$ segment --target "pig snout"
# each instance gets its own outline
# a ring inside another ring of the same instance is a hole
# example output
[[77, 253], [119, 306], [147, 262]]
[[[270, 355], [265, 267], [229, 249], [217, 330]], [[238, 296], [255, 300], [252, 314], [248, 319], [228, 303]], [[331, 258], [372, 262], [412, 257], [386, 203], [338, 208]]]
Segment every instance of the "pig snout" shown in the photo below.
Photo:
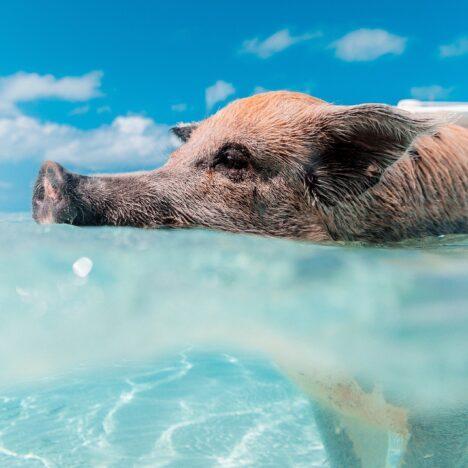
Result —
[[34, 188], [32, 204], [33, 217], [35, 221], [41, 224], [61, 223], [72, 224], [77, 215], [77, 210], [74, 205], [72, 192], [73, 186], [73, 175], [67, 171], [60, 165], [51, 161], [47, 161], [42, 164]]

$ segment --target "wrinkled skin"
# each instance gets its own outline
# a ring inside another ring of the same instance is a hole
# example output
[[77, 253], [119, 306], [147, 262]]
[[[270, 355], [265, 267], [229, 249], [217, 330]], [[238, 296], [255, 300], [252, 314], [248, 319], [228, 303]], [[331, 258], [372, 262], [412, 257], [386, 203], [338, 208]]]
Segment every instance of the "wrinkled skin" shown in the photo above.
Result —
[[335, 106], [303, 94], [284, 92], [271, 92], [236, 101], [202, 122], [173, 128], [183, 143], [171, 156], [164, 167], [153, 171], [127, 174], [89, 177], [70, 173], [54, 162], [45, 162], [40, 171], [33, 194], [33, 217], [39, 223], [67, 223], [77, 225], [108, 225], [156, 228], [161, 226], [180, 227], [200, 226], [231, 231], [314, 240], [359, 240], [375, 242], [392, 241], [410, 237], [468, 231], [467, 191], [468, 187], [468, 130], [452, 125], [438, 126], [428, 119], [414, 117], [403, 111], [385, 105]]

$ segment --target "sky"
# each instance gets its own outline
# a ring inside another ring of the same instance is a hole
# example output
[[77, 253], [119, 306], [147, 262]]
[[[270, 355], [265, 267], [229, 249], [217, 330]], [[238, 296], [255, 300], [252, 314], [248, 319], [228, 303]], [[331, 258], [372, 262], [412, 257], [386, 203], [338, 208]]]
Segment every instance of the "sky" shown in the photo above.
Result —
[[363, 1], [232, 1], [82, 0], [78, 2], [2, 0], [0, 9], [0, 211], [29, 211], [32, 186], [41, 161], [52, 158], [69, 168], [82, 173], [126, 171], [159, 167], [178, 143], [168, 130], [175, 123], [203, 119], [232, 100], [267, 90], [285, 89], [305, 92], [337, 104], [376, 102], [395, 104], [403, 98], [468, 102], [468, 0], [436, 2], [399, 0]]

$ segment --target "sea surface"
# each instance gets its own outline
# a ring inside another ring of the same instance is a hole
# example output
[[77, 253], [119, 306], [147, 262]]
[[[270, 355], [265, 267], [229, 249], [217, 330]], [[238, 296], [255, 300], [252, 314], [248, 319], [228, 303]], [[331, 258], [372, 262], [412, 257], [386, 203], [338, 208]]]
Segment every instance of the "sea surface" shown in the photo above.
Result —
[[[388, 400], [422, 414], [468, 407], [468, 236], [446, 236], [384, 246], [349, 244], [317, 244], [201, 230], [140, 230], [125, 228], [78, 228], [64, 225], [37, 226], [28, 214], [0, 215], [0, 467], [125, 467], [138, 466], [199, 467], [230, 467], [245, 466], [290, 467], [330, 466], [316, 419], [316, 409], [324, 402], [296, 377], [321, 375], [354, 377], [365, 389], [379, 388]], [[403, 444], [400, 436], [391, 433], [387, 465], [396, 467]], [[82, 265], [93, 265], [89, 273]]]

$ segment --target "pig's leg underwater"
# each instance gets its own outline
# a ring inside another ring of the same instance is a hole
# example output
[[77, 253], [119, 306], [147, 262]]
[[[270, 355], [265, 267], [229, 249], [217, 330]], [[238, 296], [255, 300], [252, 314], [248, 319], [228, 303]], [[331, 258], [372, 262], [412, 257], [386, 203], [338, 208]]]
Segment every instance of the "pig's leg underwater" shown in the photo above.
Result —
[[386, 404], [378, 391], [364, 391], [356, 381], [340, 376], [327, 375], [320, 371], [297, 372], [287, 368], [286, 373], [311, 400], [314, 406], [314, 418], [326, 452], [328, 462], [332, 468], [385, 468], [387, 464], [389, 437], [388, 431], [389, 427], [403, 434], [406, 429], [406, 415], [403, 409]]
[[290, 362], [281, 364], [282, 371], [315, 403], [314, 416], [331, 467], [336, 468], [346, 467], [377, 468], [387, 466], [388, 460], [389, 437], [391, 433], [398, 435], [402, 440], [402, 452], [400, 465], [409, 468], [460, 468], [468, 466], [468, 411], [466, 407], [454, 408], [436, 408], [417, 411], [412, 404], [391, 398], [391, 402], [384, 398], [382, 393], [372, 386], [362, 385], [353, 379], [331, 374], [324, 374], [321, 370], [310, 368], [305, 370], [293, 369]]
[[[402, 452], [400, 466], [410, 468], [439, 468], [443, 467], [458, 468], [468, 467], [468, 410], [461, 408], [457, 410], [450, 409], [446, 410], [438, 409], [431, 414], [419, 414], [408, 407], [407, 426], [407, 434], [398, 433], [403, 437], [404, 442]], [[349, 416], [338, 410], [322, 403], [317, 403], [316, 395], [310, 394], [315, 404], [314, 416], [316, 424], [320, 433], [331, 467], [336, 468], [346, 467], [377, 468], [387, 466], [390, 428], [373, 425], [365, 422], [363, 417]]]
[[314, 412], [315, 422], [319, 431], [327, 456], [328, 461], [332, 468], [385, 468], [388, 450], [388, 432], [364, 423], [355, 418], [346, 417], [338, 412], [322, 404], [315, 402]]

